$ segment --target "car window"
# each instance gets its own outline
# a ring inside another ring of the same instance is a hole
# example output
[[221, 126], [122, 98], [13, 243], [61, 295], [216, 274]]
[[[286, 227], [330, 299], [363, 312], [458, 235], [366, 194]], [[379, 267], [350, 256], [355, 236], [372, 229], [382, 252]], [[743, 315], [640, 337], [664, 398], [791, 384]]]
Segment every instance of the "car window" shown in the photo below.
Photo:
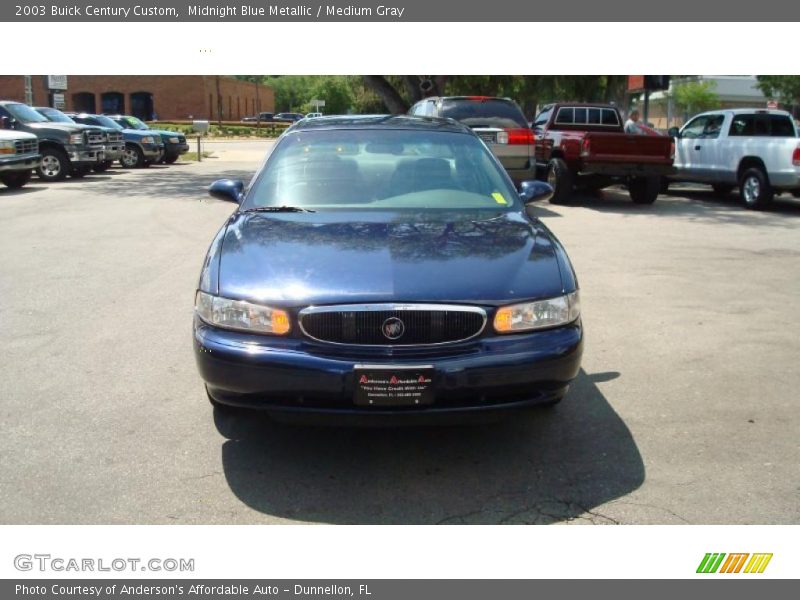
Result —
[[736, 114], [733, 118], [729, 132], [729, 136], [780, 137], [796, 137], [796, 132], [790, 117], [782, 115], [763, 113]]
[[23, 123], [38, 122], [47, 122], [48, 119], [26, 104], [18, 103], [11, 104], [6, 104], [5, 107], [12, 117]]
[[587, 108], [580, 108], [576, 107], [574, 110], [574, 124], [587, 124]]
[[455, 132], [373, 129], [300, 131], [288, 134], [277, 145], [243, 202], [242, 209], [270, 206], [291, 205], [317, 210], [413, 210], [417, 211], [454, 210], [510, 210], [519, 207], [518, 194], [491, 153], [476, 136]]
[[610, 109], [602, 109], [602, 124], [605, 125], [619, 126], [620, 122], [616, 110]]
[[75, 121], [57, 109], [49, 108], [36, 109], [42, 114], [49, 120], [53, 122], [57, 122], [70, 124], [74, 124]]
[[555, 121], [556, 124], [569, 125], [574, 124], [574, 109], [570, 107], [570, 108], [563, 107], [558, 110]]
[[527, 122], [520, 108], [511, 101], [496, 98], [466, 99], [456, 98], [458, 99], [443, 99], [439, 116], [451, 118], [461, 122], [470, 127], [491, 127], [507, 129], [520, 128], [528, 128]]
[[769, 115], [770, 131], [770, 136], [775, 137], [796, 137], [796, 134], [794, 126], [790, 117], [785, 115], [771, 114]]
[[696, 138], [713, 139], [718, 137], [724, 120], [724, 114], [714, 114], [710, 115], [702, 115], [690, 121], [684, 128], [681, 133], [681, 137], [688, 138]]
[[590, 124], [597, 124], [597, 125], [601, 124], [601, 118], [600, 116], [601, 112], [599, 108], [588, 108], [587, 111], [587, 123]]
[[544, 110], [537, 115], [534, 121], [534, 127], [540, 128], [545, 126], [549, 120], [552, 114], [553, 110], [551, 106], [550, 108]]

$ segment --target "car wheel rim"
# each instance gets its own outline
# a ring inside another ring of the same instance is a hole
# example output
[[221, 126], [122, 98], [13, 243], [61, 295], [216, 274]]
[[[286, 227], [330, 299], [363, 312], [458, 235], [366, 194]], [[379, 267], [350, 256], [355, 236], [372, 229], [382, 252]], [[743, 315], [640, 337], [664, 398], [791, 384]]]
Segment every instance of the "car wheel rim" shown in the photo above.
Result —
[[745, 200], [746, 202], [751, 203], [756, 201], [760, 194], [760, 183], [757, 177], [750, 177], [745, 180], [743, 188]]
[[123, 161], [126, 166], [131, 166], [136, 163], [136, 158], [134, 153], [132, 150], [126, 149], [123, 154]]
[[555, 188], [557, 183], [557, 177], [555, 171], [555, 169], [551, 168], [548, 171], [547, 178], [547, 182], [551, 187]]
[[41, 165], [42, 171], [47, 177], [53, 177], [58, 176], [61, 170], [61, 166], [60, 162], [55, 156], [48, 155], [43, 157]]

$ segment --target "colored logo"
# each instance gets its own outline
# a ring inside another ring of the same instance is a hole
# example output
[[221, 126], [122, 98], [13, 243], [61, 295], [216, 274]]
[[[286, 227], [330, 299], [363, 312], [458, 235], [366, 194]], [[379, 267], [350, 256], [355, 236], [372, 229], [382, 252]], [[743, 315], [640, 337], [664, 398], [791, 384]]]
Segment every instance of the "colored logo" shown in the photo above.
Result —
[[383, 322], [382, 329], [383, 334], [387, 339], [394, 340], [398, 339], [403, 335], [405, 328], [404, 323], [398, 318], [394, 317], [390, 317]]
[[728, 554], [724, 553], [706, 553], [696, 570], [697, 573], [723, 573], [727, 574], [738, 573], [763, 573], [770, 561], [773, 555], [772, 553], [732, 553]]

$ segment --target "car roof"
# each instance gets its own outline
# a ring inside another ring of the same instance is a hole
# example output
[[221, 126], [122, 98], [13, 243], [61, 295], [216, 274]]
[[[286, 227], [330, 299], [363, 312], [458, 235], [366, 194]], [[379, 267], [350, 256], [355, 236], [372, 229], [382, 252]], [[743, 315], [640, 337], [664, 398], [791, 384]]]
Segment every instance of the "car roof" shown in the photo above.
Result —
[[707, 111], [700, 113], [694, 116], [699, 116], [709, 114], [729, 113], [734, 115], [758, 113], [761, 114], [771, 114], [792, 117], [791, 113], [784, 110], [776, 109], [769, 109], [761, 107], [754, 107], [750, 108], [733, 108], [725, 109], [727, 108]]
[[298, 121], [289, 129], [293, 132], [313, 130], [348, 129], [385, 129], [435, 131], [446, 131], [458, 133], [473, 133], [468, 127], [452, 119], [415, 116], [407, 115], [387, 115], [345, 115], [323, 116]]
[[554, 103], [550, 103], [543, 106], [541, 110], [548, 110], [555, 107], [560, 107], [591, 108], [595, 108], [618, 109], [618, 106], [607, 103], [598, 103], [576, 102], [558, 102]]

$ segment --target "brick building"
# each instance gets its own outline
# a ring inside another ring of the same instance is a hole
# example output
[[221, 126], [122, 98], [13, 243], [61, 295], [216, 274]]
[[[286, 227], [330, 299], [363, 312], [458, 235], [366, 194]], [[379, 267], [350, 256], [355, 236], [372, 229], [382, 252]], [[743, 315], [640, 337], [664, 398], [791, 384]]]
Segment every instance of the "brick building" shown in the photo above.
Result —
[[[184, 75], [171, 76], [151, 75], [68, 75], [66, 90], [57, 92], [64, 94], [65, 110], [112, 114], [117, 113], [131, 114], [150, 121], [155, 115], [160, 120], [206, 119], [213, 120], [235, 120], [264, 111], [274, 112], [274, 93], [271, 87], [242, 81], [226, 76], [206, 76]], [[0, 99], [26, 101], [38, 106], [51, 105], [53, 99], [45, 76], [0, 75]]]

